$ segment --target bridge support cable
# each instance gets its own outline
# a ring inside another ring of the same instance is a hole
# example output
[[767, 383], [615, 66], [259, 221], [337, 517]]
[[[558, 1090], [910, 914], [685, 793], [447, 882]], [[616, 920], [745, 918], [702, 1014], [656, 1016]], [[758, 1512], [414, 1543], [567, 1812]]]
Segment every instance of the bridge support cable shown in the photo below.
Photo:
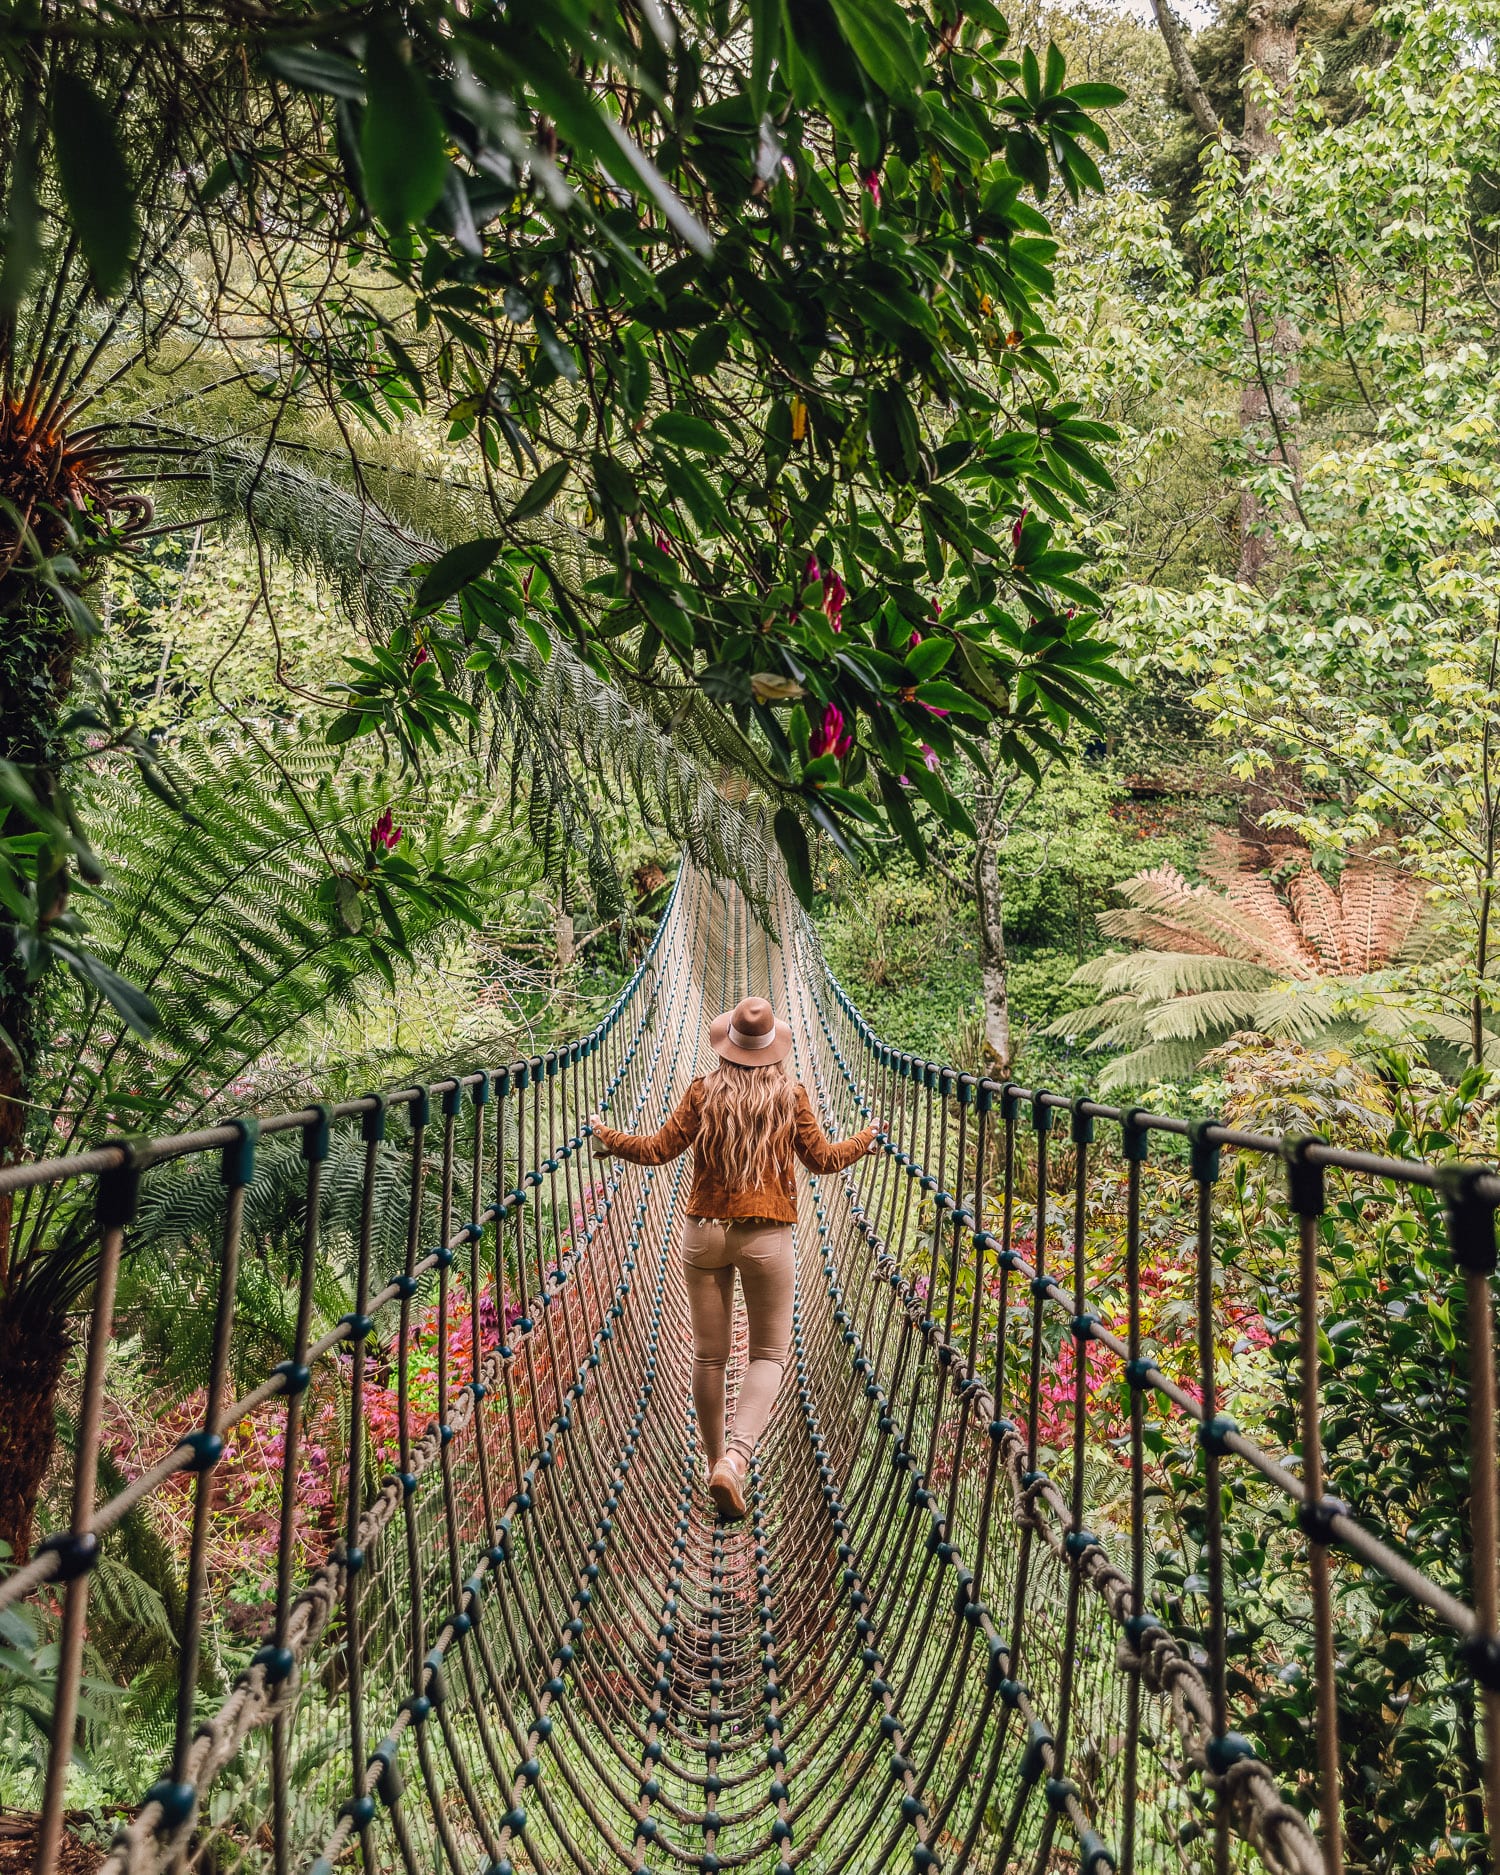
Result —
[[[96, 1180], [101, 1266], [84, 1369], [72, 1523], [0, 1582], [0, 1608], [30, 1598], [61, 1613], [59, 1720], [39, 1831], [44, 1875], [58, 1865], [93, 1562], [128, 1512], [188, 1475], [197, 1499], [184, 1567], [188, 1638], [175, 1751], [106, 1856], [107, 1875], [185, 1868], [324, 1875], [349, 1867], [423, 1875], [956, 1872], [1177, 1871], [1184, 1857], [1300, 1875], [1338, 1870], [1342, 1814], [1337, 1745], [1338, 1578], [1352, 1566], [1382, 1575], [1451, 1629], [1484, 1696], [1487, 1817], [1495, 1830], [1500, 1684], [1492, 1307], [1496, 1175], [1373, 1158], [992, 1082], [894, 1049], [877, 1037], [827, 971], [811, 928], [782, 887], [769, 930], [736, 891], [686, 866], [651, 951], [599, 1028], [574, 1043], [439, 1083], [0, 1172], [0, 1186]], [[770, 996], [793, 1027], [795, 1069], [830, 1132], [883, 1121], [879, 1152], [838, 1176], [800, 1179], [791, 1363], [736, 1526], [714, 1521], [691, 1396], [691, 1331], [678, 1255], [687, 1172], [596, 1161], [584, 1122], [596, 1107], [630, 1128], [657, 1126], [702, 1067], [710, 1016], [751, 992]], [[1440, 1191], [1471, 1321], [1474, 1607], [1325, 1495], [1319, 1431], [1317, 1227], [1328, 1175]], [[96, 1503], [103, 1403], [110, 1384], [114, 1275], [129, 1252], [141, 1181], [168, 1181], [221, 1153], [225, 1194], [213, 1375], [197, 1431]], [[1221, 1412], [1214, 1193], [1224, 1152], [1284, 1160], [1301, 1253], [1301, 1450], [1294, 1460], [1261, 1449]], [[1229, 1656], [1226, 1487], [1241, 1477], [1284, 1499], [1297, 1522], [1316, 1659], [1316, 1801], [1302, 1808], [1258, 1749]], [[235, 1281], [247, 1199], [281, 1134], [301, 1146], [286, 1359], [240, 1399]], [[257, 1427], [275, 1428], [276, 1573], [263, 1635], [215, 1689], [195, 1664], [233, 1658], [214, 1611], [225, 1582], [215, 1479], [248, 1462]], [[1154, 1346], [1143, 1318], [1145, 1167], [1185, 1142], [1195, 1199], [1193, 1341], [1184, 1351]], [[1204, 1557], [1186, 1606], [1162, 1601], [1150, 1535], [1151, 1443], [1185, 1433], [1198, 1443]], [[342, 1129], [357, 1129], [361, 1168], [352, 1311], [333, 1324], [320, 1311], [329, 1157]], [[1123, 1267], [1099, 1274], [1093, 1222], [1107, 1180], [1123, 1208]], [[333, 1453], [331, 1508], [311, 1511], [307, 1486]]]

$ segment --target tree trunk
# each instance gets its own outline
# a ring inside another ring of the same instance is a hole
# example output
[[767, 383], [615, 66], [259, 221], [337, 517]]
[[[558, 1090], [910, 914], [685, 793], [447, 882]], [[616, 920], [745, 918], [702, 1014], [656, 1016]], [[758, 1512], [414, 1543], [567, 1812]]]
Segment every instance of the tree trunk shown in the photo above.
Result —
[[1486, 879], [1481, 891], [1476, 953], [1476, 985], [1471, 1004], [1471, 1049], [1473, 1065], [1478, 1069], [1484, 1066], [1487, 1037], [1483, 1022], [1484, 1012], [1484, 983], [1487, 967], [1488, 933], [1494, 888], [1492, 879]]
[[576, 955], [574, 918], [570, 912], [560, 907], [556, 919], [556, 937], [558, 969], [564, 971], [571, 967]]
[[[1296, 479], [1300, 469], [1296, 440], [1297, 396], [1300, 380], [1300, 334], [1291, 319], [1268, 310], [1252, 290], [1246, 307], [1246, 329], [1253, 370], [1241, 393], [1239, 418], [1242, 438], [1253, 465], [1285, 461]], [[1288, 0], [1252, 0], [1247, 16], [1245, 38], [1246, 77], [1243, 148], [1248, 162], [1270, 162], [1280, 153], [1263, 80], [1283, 97], [1289, 88], [1296, 51], [1294, 9]], [[1241, 492], [1239, 514], [1240, 548], [1238, 576], [1245, 583], [1255, 582], [1270, 556], [1265, 530], [1266, 511], [1257, 495], [1247, 486]]]
[[[78, 646], [77, 634], [61, 609], [38, 603], [19, 575], [0, 576], [0, 724], [4, 724], [5, 742], [0, 754], [21, 769], [42, 801], [49, 799], [62, 748], [58, 728]], [[30, 978], [17, 949], [8, 915], [0, 912], [0, 1167], [20, 1159], [25, 1141], [29, 1084], [41, 1047], [41, 983]], [[44, 876], [37, 882], [44, 926], [54, 921], [67, 909], [67, 868], [44, 857], [37, 862]], [[12, 1258], [12, 1198], [0, 1195], [0, 1295], [4, 1294]], [[0, 558], [14, 550], [14, 542], [0, 533]], [[0, 812], [0, 823], [18, 818], [15, 809]], [[26, 831], [30, 822], [22, 822], [10, 831]]]
[[0, 1539], [10, 1545], [14, 1563], [23, 1561], [30, 1555], [36, 1506], [54, 1446], [56, 1398], [71, 1341], [64, 1316], [51, 1311], [35, 1312], [7, 1297], [0, 1300]]
[[1012, 1042], [1008, 1003], [1008, 965], [1003, 926], [1003, 893], [999, 873], [997, 844], [992, 823], [981, 825], [975, 849], [974, 875], [980, 937], [984, 1014], [984, 1043], [998, 1073], [1008, 1076], [1012, 1061]]

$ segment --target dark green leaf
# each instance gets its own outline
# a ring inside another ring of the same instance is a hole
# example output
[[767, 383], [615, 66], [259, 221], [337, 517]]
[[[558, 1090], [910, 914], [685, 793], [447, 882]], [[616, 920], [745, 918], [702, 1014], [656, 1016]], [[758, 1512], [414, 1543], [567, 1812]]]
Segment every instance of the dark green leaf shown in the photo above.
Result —
[[1114, 108], [1127, 102], [1127, 93], [1115, 86], [1104, 83], [1084, 83], [1068, 87], [1063, 95], [1082, 109], [1090, 111]]
[[435, 611], [489, 568], [505, 543], [500, 538], [488, 537], [463, 543], [444, 554], [423, 577], [416, 594], [416, 616], [421, 617]]
[[150, 997], [92, 954], [55, 939], [48, 940], [48, 948], [84, 983], [93, 989], [116, 1010], [132, 1031], [143, 1038], [150, 1036], [158, 1026], [159, 1015]]
[[704, 328], [693, 340], [688, 357], [688, 369], [691, 374], [698, 377], [711, 377], [723, 360], [728, 350], [730, 333], [726, 322]]
[[394, 233], [424, 219], [442, 196], [448, 168], [444, 127], [422, 76], [402, 57], [391, 40], [380, 34], [370, 35], [366, 58], [368, 100], [361, 132], [361, 153], [366, 191], [372, 210]]
[[921, 81], [922, 69], [913, 48], [912, 33], [903, 9], [893, 0], [831, 0], [833, 11], [847, 41], [863, 68], [881, 89], [894, 97], [908, 96]]
[[873, 385], [869, 397], [870, 437], [877, 461], [885, 474], [899, 482], [910, 482], [915, 476], [918, 440], [915, 419], [905, 392], [898, 383]]
[[324, 740], [332, 746], [337, 746], [354, 739], [367, 732], [372, 725], [372, 719], [367, 713], [359, 710], [350, 710], [335, 716], [324, 733]]
[[97, 293], [103, 298], [114, 292], [123, 281], [137, 233], [134, 196], [111, 115], [83, 80], [64, 70], [54, 78], [51, 94], [51, 122], [60, 185]]
[[909, 852], [919, 866], [925, 866], [927, 857], [926, 848], [906, 793], [897, 777], [883, 769], [878, 772], [878, 785], [889, 820]]
[[909, 650], [905, 659], [906, 667], [914, 682], [921, 683], [935, 676], [948, 661], [954, 649], [953, 640], [939, 636], [928, 636], [919, 644]]
[[527, 518], [546, 508], [558, 492], [569, 473], [571, 464], [565, 459], [552, 463], [527, 489], [510, 512], [507, 520], [514, 522]]
[[36, 189], [36, 111], [28, 93], [17, 130], [6, 213], [3, 266], [0, 270], [0, 312], [16, 312], [26, 296], [41, 257], [39, 210]]
[[784, 806], [777, 809], [773, 824], [778, 847], [786, 864], [789, 880], [797, 897], [804, 907], [810, 908], [813, 900], [813, 876], [806, 831], [800, 818], [791, 808]]
[[1017, 129], [1007, 134], [1005, 150], [1006, 158], [1013, 171], [1032, 187], [1039, 200], [1046, 196], [1051, 175], [1044, 147], [1036, 137], [1025, 130]]
[[753, 695], [749, 675], [742, 666], [725, 662], [716, 662], [707, 666], [699, 673], [698, 682], [704, 693], [720, 701], [735, 705], [749, 705]]
[[915, 694], [919, 701], [935, 709], [954, 711], [983, 716], [989, 713], [982, 704], [945, 679], [937, 679], [919, 684]]
[[286, 45], [269, 48], [263, 56], [266, 67], [295, 87], [310, 92], [331, 95], [352, 102], [361, 102], [365, 94], [364, 82], [358, 67], [346, 58], [309, 46]]
[[602, 501], [611, 507], [627, 514], [634, 514], [640, 507], [640, 498], [634, 479], [627, 468], [616, 459], [599, 452], [593, 452], [591, 462], [597, 489]]
[[779, 0], [750, 0], [752, 47], [749, 93], [751, 105], [756, 113], [764, 112], [769, 97], [770, 81], [779, 46], [781, 22]]
[[397, 911], [392, 895], [378, 879], [372, 882], [372, 891], [388, 930], [399, 950], [404, 954], [409, 952], [409, 943], [405, 929]]
[[670, 447], [687, 449], [707, 456], [720, 456], [728, 452], [731, 446], [722, 433], [711, 424], [682, 412], [673, 410], [665, 412], [656, 418], [650, 427], [650, 434]]

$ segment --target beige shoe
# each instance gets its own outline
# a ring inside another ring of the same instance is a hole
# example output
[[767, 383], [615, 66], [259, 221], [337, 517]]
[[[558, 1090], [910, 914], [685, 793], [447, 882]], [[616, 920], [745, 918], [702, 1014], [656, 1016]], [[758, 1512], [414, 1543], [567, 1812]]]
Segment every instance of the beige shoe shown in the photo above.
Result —
[[711, 1470], [708, 1482], [709, 1493], [722, 1520], [728, 1522], [738, 1522], [747, 1515], [747, 1505], [744, 1492], [745, 1474], [733, 1456], [725, 1455]]

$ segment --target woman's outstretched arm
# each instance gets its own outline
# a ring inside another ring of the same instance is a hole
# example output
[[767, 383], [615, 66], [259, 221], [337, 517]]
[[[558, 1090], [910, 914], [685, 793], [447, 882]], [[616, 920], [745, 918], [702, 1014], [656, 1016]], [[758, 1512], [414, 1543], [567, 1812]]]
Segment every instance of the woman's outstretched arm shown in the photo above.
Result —
[[855, 1136], [843, 1141], [833, 1142], [824, 1134], [815, 1117], [805, 1088], [798, 1083], [794, 1140], [797, 1156], [808, 1170], [820, 1174], [840, 1171], [867, 1153], [875, 1140], [875, 1127], [868, 1126]]
[[696, 1136], [699, 1122], [698, 1098], [701, 1082], [693, 1079], [674, 1112], [656, 1133], [640, 1135], [621, 1132], [606, 1125], [595, 1115], [591, 1121], [594, 1146], [599, 1153], [637, 1164], [658, 1165], [674, 1159], [686, 1150]]

